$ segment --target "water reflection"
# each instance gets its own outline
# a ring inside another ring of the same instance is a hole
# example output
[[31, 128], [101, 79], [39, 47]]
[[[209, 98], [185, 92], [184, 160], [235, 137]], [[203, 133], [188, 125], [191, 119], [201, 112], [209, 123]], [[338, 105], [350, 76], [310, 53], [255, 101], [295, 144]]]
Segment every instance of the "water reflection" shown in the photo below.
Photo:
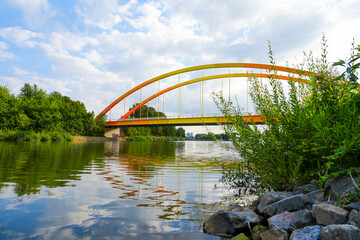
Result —
[[0, 142], [0, 191], [5, 187], [10, 185], [14, 186], [14, 192], [19, 196], [37, 194], [40, 192], [42, 185], [49, 188], [64, 187], [71, 181], [81, 179], [80, 174], [90, 174], [92, 161], [104, 152], [104, 146], [99, 144], [75, 144], [67, 142], [62, 142], [54, 143], [48, 142], [44, 143], [36, 142]]
[[203, 203], [212, 203], [218, 201], [226, 194], [223, 189], [213, 189], [220, 177], [220, 166], [213, 158], [224, 159], [229, 158], [228, 153], [212, 143], [180, 142], [146, 142], [142, 143], [130, 142], [82, 143], [14, 143], [0, 142], [0, 239], [15, 238], [50, 239], [79, 238], [153, 239], [182, 239], [186, 237], [190, 239], [212, 239], [212, 236], [200, 233], [200, 223], [207, 213], [203, 211]]

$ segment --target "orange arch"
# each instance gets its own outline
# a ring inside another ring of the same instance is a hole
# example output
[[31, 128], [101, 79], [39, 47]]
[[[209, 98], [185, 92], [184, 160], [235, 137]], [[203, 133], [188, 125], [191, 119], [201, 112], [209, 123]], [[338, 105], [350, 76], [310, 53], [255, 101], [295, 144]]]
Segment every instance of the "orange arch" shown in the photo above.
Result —
[[142, 106], [144, 105], [153, 99], [165, 93], [186, 85], [192, 84], [197, 82], [210, 80], [214, 79], [218, 79], [232, 77], [249, 77], [266, 78], [270, 77], [278, 79], [295, 81], [297, 82], [308, 83], [308, 80], [300, 78], [296, 78], [280, 75], [267, 74], [251, 73], [235, 73], [231, 74], [224, 74], [208, 76], [194, 79], [177, 84], [158, 92], [143, 101], [129, 111], [122, 117], [120, 118], [123, 120], [127, 118]]
[[[246, 68], [255, 69], [272, 70], [291, 73], [297, 74], [299, 75], [310, 76], [310, 72], [293, 68], [284, 67], [265, 64], [245, 63], [219, 63], [213, 64], [202, 65], [191, 67], [181, 69], [163, 74], [144, 82], [133, 88], [121, 96], [109, 105], [100, 113], [96, 117], [97, 120], [101, 115], [105, 114], [121, 101], [138, 90], [150, 84], [158, 81], [165, 78], [179, 74], [189, 72], [200, 70], [219, 68]], [[228, 73], [226, 77], [230, 77]]]

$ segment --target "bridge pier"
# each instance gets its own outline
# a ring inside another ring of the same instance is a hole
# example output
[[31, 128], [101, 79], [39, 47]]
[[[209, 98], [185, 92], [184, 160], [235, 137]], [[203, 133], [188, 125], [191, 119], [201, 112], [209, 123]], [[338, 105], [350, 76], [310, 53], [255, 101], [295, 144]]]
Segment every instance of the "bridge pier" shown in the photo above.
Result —
[[124, 134], [123, 130], [119, 127], [107, 127], [105, 130], [105, 137], [110, 137], [108, 138], [115, 137], [122, 137]]

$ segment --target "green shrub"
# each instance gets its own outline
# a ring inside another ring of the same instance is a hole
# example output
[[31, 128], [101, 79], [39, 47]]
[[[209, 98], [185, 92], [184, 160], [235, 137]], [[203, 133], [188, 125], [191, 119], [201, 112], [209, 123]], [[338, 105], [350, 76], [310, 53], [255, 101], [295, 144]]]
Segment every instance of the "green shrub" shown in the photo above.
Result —
[[[256, 113], [261, 115], [264, 125], [260, 127], [253, 123], [249, 124], [244, 120], [241, 107], [225, 100], [221, 94], [214, 94], [214, 99], [219, 109], [231, 124], [222, 125], [225, 133], [229, 135], [235, 149], [242, 158], [239, 162], [239, 171], [243, 174], [258, 176], [263, 185], [269, 188], [284, 189], [303, 184], [320, 174], [325, 168], [325, 164], [332, 161], [336, 167], [349, 167], [358, 165], [360, 157], [360, 146], [359, 142], [360, 130], [360, 96], [357, 83], [351, 81], [347, 74], [343, 74], [341, 78], [336, 77], [326, 58], [327, 52], [326, 41], [323, 37], [322, 52], [321, 60], [314, 60], [311, 56], [307, 59], [308, 69], [311, 73], [309, 84], [288, 81], [288, 93], [284, 89], [282, 83], [274, 77], [270, 77], [268, 86], [256, 78], [250, 78], [250, 95], [255, 105]], [[270, 47], [270, 63], [276, 65]], [[277, 74], [274, 70], [268, 72], [273, 76]]]

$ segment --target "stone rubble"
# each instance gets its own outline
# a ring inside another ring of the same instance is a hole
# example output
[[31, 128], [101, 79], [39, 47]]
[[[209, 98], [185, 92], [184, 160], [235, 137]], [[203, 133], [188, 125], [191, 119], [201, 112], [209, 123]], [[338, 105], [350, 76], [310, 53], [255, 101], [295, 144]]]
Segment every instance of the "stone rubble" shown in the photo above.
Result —
[[247, 207], [243, 207], [238, 205], [230, 205], [226, 211], [222, 210], [217, 212], [211, 216], [204, 222], [203, 231], [207, 233], [233, 239], [274, 240], [280, 239], [289, 240], [314, 240], [319, 239], [323, 240], [338, 239], [360, 240], [360, 202], [351, 203], [341, 206], [334, 206], [339, 204], [339, 198], [334, 196], [345, 196], [354, 191], [354, 186], [349, 183], [349, 179], [345, 177], [337, 179], [333, 179], [324, 184], [328, 187], [324, 189], [319, 188], [314, 181], [307, 185], [295, 188], [292, 192], [284, 192], [268, 191], [261, 197], [254, 211]]

